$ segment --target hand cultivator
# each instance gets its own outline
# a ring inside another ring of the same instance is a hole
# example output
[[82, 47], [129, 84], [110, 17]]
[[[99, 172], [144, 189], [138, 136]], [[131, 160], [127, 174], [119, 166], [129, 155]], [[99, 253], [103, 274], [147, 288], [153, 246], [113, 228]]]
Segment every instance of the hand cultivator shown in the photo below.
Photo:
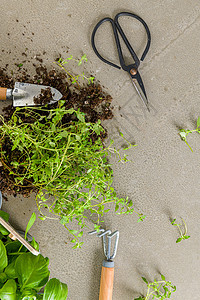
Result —
[[[119, 232], [118, 230], [114, 232], [112, 234], [110, 230], [108, 230], [100, 229], [99, 232], [95, 231], [93, 231], [89, 233], [90, 235], [98, 233], [97, 236], [103, 238], [103, 247], [106, 260], [104, 260], [102, 265], [101, 280], [100, 287], [99, 300], [112, 300], [113, 289], [114, 273], [114, 263], [113, 259], [115, 258], [117, 250], [119, 237]], [[114, 247], [111, 247], [111, 239], [114, 238], [115, 236], [115, 240]], [[112, 250], [112, 255], [111, 253]]]

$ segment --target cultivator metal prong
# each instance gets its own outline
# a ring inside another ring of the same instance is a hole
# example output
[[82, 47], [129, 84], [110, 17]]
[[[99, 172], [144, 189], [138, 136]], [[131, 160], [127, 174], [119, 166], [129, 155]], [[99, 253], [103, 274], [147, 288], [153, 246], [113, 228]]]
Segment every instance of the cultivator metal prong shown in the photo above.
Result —
[[[114, 250], [113, 248], [113, 253], [111, 256], [109, 252], [110, 259], [109, 257], [110, 261], [111, 260], [115, 258], [117, 251], [118, 244], [119, 238], [119, 232], [117, 229], [116, 231], [112, 233], [107, 236], [108, 237], [108, 241], [110, 241], [110, 243], [111, 244], [111, 239], [115, 236], [116, 236], [115, 241]], [[110, 245], [110, 247], [112, 246]]]
[[[111, 230], [99, 229], [99, 231], [96, 230], [88, 233], [91, 235], [96, 234], [97, 232], [97, 237], [101, 238], [102, 236], [103, 240], [103, 245], [104, 253], [106, 257], [107, 261], [114, 259], [115, 255], [116, 256], [118, 244], [119, 236], [119, 232], [117, 229], [116, 231], [112, 233]], [[115, 242], [112, 255], [111, 254], [111, 239], [116, 235]], [[107, 236], [107, 240], [106, 238]]]
[[[87, 234], [91, 235], [95, 234], [99, 232], [104, 232], [106, 230], [102, 229], [97, 230], [99, 231], [95, 230], [90, 232]], [[98, 235], [97, 234], [97, 236], [98, 236]]]

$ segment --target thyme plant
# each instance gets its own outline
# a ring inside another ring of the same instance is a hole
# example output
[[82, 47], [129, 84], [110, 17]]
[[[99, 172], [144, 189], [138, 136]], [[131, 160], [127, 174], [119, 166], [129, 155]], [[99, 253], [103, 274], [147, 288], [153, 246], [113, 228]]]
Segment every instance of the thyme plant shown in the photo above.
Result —
[[198, 117], [196, 125], [196, 129], [192, 130], [189, 130], [181, 129], [179, 134], [180, 134], [182, 140], [185, 142], [192, 152], [194, 151], [192, 149], [188, 142], [187, 137], [190, 134], [194, 132], [196, 132], [200, 134], [200, 117]]
[[155, 280], [152, 282], [148, 282], [146, 278], [142, 277], [143, 281], [146, 283], [147, 287], [147, 289], [146, 296], [141, 296], [137, 298], [133, 299], [136, 300], [143, 300], [158, 299], [162, 300], [171, 298], [172, 293], [176, 291], [176, 286], [172, 285], [173, 284], [169, 281], [166, 281], [166, 279], [164, 275], [161, 275], [161, 280]]
[[[93, 220], [95, 224], [95, 229], [100, 228], [101, 217], [110, 210], [105, 205], [113, 202], [117, 214], [131, 214], [134, 212], [133, 203], [127, 199], [117, 197], [115, 190], [112, 186], [113, 178], [113, 172], [108, 161], [109, 153], [114, 151], [118, 156], [120, 161], [127, 161], [126, 156], [121, 157], [118, 151], [111, 144], [106, 148], [102, 141], [101, 136], [104, 130], [100, 122], [96, 123], [90, 123], [85, 121], [84, 113], [70, 109], [66, 110], [64, 106], [65, 101], [60, 101], [59, 107], [52, 109], [41, 108], [35, 107], [17, 108], [8, 122], [5, 122], [1, 115], [2, 124], [0, 127], [0, 149], [1, 161], [5, 169], [9, 170], [9, 174], [15, 182], [15, 186], [22, 186], [29, 183], [37, 189], [36, 202], [41, 215], [41, 220], [48, 217], [46, 211], [52, 213], [65, 227], [73, 235], [72, 243], [74, 243], [74, 248], [80, 247], [83, 243], [78, 240], [83, 234], [82, 228], [86, 225], [85, 220], [90, 216]], [[69, 229], [68, 224], [75, 219], [80, 227], [80, 231]], [[4, 150], [5, 143], [11, 143], [12, 149], [11, 148], [12, 156]], [[77, 121], [62, 122], [62, 120], [73, 114]], [[144, 219], [144, 215], [137, 212], [140, 221]], [[30, 122], [22, 121], [24, 117]]]
[[[177, 227], [179, 231], [180, 235], [180, 236], [176, 241], [176, 243], [178, 243], [182, 241], [183, 240], [189, 239], [190, 237], [191, 236], [187, 235], [187, 226], [185, 221], [181, 218], [181, 219], [183, 223], [184, 224], [180, 224], [176, 223], [176, 219], [173, 219], [171, 222], [172, 225]], [[184, 232], [182, 228], [182, 227], [184, 227]]]
[[70, 79], [72, 84], [78, 84], [78, 81], [81, 76], [82, 79], [86, 79], [88, 82], [88, 84], [93, 83], [95, 78], [96, 77], [92, 77], [94, 76], [87, 77], [83, 71], [82, 73], [77, 75], [73, 75], [66, 69], [65, 65], [69, 63], [71, 61], [75, 61], [79, 67], [83, 62], [83, 61], [87, 62], [87, 58], [85, 53], [79, 60], [74, 58], [73, 57], [72, 55], [69, 57], [65, 59], [59, 58], [58, 61], [54, 62], [55, 64], [61, 68], [66, 72]]

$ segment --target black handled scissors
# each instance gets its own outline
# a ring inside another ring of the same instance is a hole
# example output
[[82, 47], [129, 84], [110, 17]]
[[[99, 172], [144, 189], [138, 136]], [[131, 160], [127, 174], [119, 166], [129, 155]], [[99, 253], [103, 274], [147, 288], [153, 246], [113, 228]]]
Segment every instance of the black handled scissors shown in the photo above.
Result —
[[[141, 61], [143, 61], [149, 50], [151, 41], [151, 36], [150, 31], [147, 25], [143, 19], [136, 15], [128, 12], [121, 12], [116, 15], [114, 19], [107, 17], [99, 21], [95, 27], [92, 33], [91, 41], [93, 49], [96, 55], [104, 62], [116, 68], [121, 69], [128, 72], [131, 77], [134, 86], [138, 94], [146, 106], [149, 111], [148, 100], [142, 80], [138, 70]], [[96, 32], [99, 27], [106, 21], [110, 22], [113, 30], [117, 48], [118, 52], [119, 59], [121, 67], [107, 60], [100, 55], [95, 45], [95, 40], [94, 42]], [[140, 59], [138, 57], [129, 42], [120, 25], [118, 19], [122, 16], [128, 16], [132, 17], [136, 19], [143, 24], [147, 34], [147, 43], [144, 51]], [[124, 59], [119, 38], [118, 32], [119, 32], [129, 51], [135, 63], [126, 66]]]

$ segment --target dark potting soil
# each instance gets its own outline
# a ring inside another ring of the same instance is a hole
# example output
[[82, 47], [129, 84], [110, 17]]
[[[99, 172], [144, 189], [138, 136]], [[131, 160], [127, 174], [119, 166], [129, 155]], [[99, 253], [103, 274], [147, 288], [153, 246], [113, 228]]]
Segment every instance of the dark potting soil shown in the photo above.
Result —
[[[7, 74], [4, 70], [0, 69], [0, 86], [13, 89], [16, 81], [20, 82], [24, 82], [49, 86], [57, 89], [63, 95], [62, 100], [66, 100], [65, 105], [66, 109], [72, 108], [77, 109], [85, 113], [85, 117], [86, 121], [96, 123], [99, 119], [102, 120], [111, 119], [113, 116], [111, 104], [112, 97], [104, 92], [100, 84], [94, 83], [81, 86], [72, 86], [65, 73], [56, 71], [55, 69], [48, 71], [45, 66], [36, 67], [36, 73], [32, 78], [28, 73], [24, 72], [17, 76], [15, 76], [15, 80]], [[12, 175], [9, 175], [9, 168], [4, 164], [0, 166], [0, 190], [4, 193], [15, 195], [20, 194], [27, 196], [36, 189], [31, 181], [27, 181], [23, 183], [23, 186], [16, 186]], [[34, 100], [37, 105], [41, 104], [42, 105], [47, 104], [47, 108], [55, 108], [58, 106], [58, 102], [54, 104], [48, 105], [48, 104], [52, 98], [51, 89], [44, 89], [39, 96], [34, 99]], [[13, 159], [13, 154], [15, 157], [21, 154], [16, 150], [12, 152], [12, 144], [9, 139], [4, 141], [3, 148], [2, 150], [6, 152], [11, 163]], [[5, 121], [9, 121], [16, 109], [11, 105], [10, 105], [3, 108], [3, 114]], [[74, 115], [68, 115], [63, 118], [62, 123], [66, 124], [76, 120]], [[30, 119], [27, 119], [24, 114], [23, 122], [34, 122]], [[102, 140], [107, 136], [106, 130], [101, 136]], [[90, 136], [95, 142], [96, 136]], [[41, 114], [46, 112], [37, 111], [41, 113]]]
[[36, 105], [44, 105], [49, 104], [53, 97], [51, 90], [51, 89], [49, 86], [48, 88], [42, 89], [41, 88], [41, 93], [37, 96], [34, 97], [33, 100]]

